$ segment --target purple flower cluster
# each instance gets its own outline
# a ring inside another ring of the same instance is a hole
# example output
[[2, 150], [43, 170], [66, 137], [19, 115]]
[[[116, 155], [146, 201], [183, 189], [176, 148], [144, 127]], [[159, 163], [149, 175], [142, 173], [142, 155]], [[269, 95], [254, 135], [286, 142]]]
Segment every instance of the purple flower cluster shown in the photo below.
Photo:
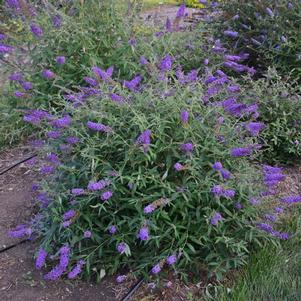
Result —
[[282, 203], [289, 204], [301, 203], [301, 196], [289, 196], [287, 197], [283, 197], [281, 200]]
[[35, 265], [38, 270], [42, 268], [45, 264], [46, 259], [47, 255], [47, 253], [42, 247], [39, 251], [37, 256]]
[[269, 189], [271, 189], [278, 185], [279, 183], [285, 179], [285, 175], [282, 172], [282, 170], [283, 169], [274, 167], [268, 166], [267, 165], [263, 167], [264, 183]]
[[111, 227], [110, 225], [108, 229], [110, 233], [111, 234], [115, 234], [117, 231], [117, 227], [115, 225], [111, 225]]
[[281, 232], [274, 230], [272, 225], [265, 223], [260, 223], [256, 224], [256, 227], [261, 230], [270, 234], [273, 236], [278, 238], [282, 240], [287, 240], [289, 238], [289, 234], [284, 232]]
[[130, 90], [134, 92], [138, 91], [138, 87], [142, 79], [140, 75], [138, 75], [131, 80], [132, 81], [126, 81], [125, 79], [124, 84], [124, 86]]
[[210, 222], [210, 224], [215, 226], [219, 224], [217, 223], [222, 220], [222, 215], [218, 212], [217, 212], [211, 217]]
[[127, 277], [126, 275], [119, 275], [116, 279], [117, 283], [121, 283], [125, 281]]
[[148, 129], [146, 130], [140, 134], [136, 140], [136, 144], [142, 145], [144, 152], [147, 152], [149, 148], [151, 141], [151, 134], [152, 134], [151, 130]]
[[25, 225], [18, 225], [14, 230], [10, 230], [8, 233], [9, 236], [13, 238], [19, 238], [26, 237], [30, 238], [30, 237], [32, 233], [32, 229], [28, 227]]
[[111, 191], [106, 191], [102, 193], [101, 196], [101, 200], [103, 201], [107, 201], [113, 196], [113, 192]]
[[174, 168], [176, 171], [180, 171], [184, 169], [184, 166], [180, 163], [178, 162], [174, 164]]
[[65, 56], [57, 56], [56, 58], [56, 62], [58, 65], [62, 65], [65, 64], [66, 59]]
[[119, 243], [117, 246], [117, 251], [121, 254], [125, 253], [127, 248], [127, 244], [126, 244], [122, 242], [123, 243]]
[[75, 278], [81, 273], [83, 265], [85, 264], [85, 261], [83, 260], [79, 260], [81, 261], [78, 261], [74, 268], [69, 272], [67, 276], [69, 280], [70, 279], [74, 279]]
[[171, 70], [172, 68], [173, 59], [172, 58], [170, 55], [166, 55], [161, 61], [159, 65], [159, 69], [163, 72], [166, 72]]
[[62, 128], [69, 127], [71, 125], [72, 119], [69, 115], [67, 115], [61, 118], [56, 119], [50, 122], [51, 125], [55, 128]]
[[228, 170], [224, 169], [221, 162], [215, 162], [212, 166], [213, 169], [219, 172], [220, 172], [220, 173], [223, 178], [223, 179], [227, 180], [231, 178], [232, 176], [230, 172]]
[[145, 241], [149, 240], [150, 236], [149, 238], [149, 231], [148, 227], [142, 227], [139, 231], [138, 236], [140, 240]]
[[56, 280], [62, 276], [66, 271], [69, 263], [69, 258], [70, 248], [67, 246], [65, 246], [60, 249], [60, 260], [58, 265], [56, 266], [49, 272], [45, 275], [44, 274], [44, 279], [47, 280]]
[[43, 69], [42, 76], [46, 79], [53, 79], [55, 76], [54, 72], [50, 71], [52, 70], [46, 69], [44, 71]]
[[180, 150], [185, 153], [187, 154], [192, 153], [194, 149], [194, 145], [191, 143], [185, 143], [180, 145]]
[[30, 25], [30, 29], [34, 36], [38, 37], [39, 38], [43, 36], [43, 32], [42, 28], [38, 26], [39, 25], [33, 23], [33, 24]]
[[4, 44], [0, 43], [0, 54], [4, 54], [13, 52], [14, 48], [11, 46]]
[[111, 80], [111, 79], [113, 72], [114, 68], [112, 67], [110, 67], [105, 71], [100, 68], [96, 66], [92, 68], [92, 72], [99, 78], [104, 81], [106, 81]]
[[182, 123], [185, 124], [187, 124], [189, 119], [189, 112], [186, 110], [182, 110], [180, 114], [180, 118]]
[[77, 196], [83, 195], [85, 193], [84, 189], [80, 188], [73, 188], [71, 191], [72, 195]]
[[97, 123], [89, 121], [87, 123], [87, 127], [92, 130], [96, 130], [95, 131], [108, 133], [112, 131], [112, 129], [110, 127], [100, 123]]
[[153, 212], [156, 208], [151, 204], [149, 205], [144, 208], [144, 212], [145, 214], [149, 214]]
[[111, 183], [112, 182], [108, 179], [103, 179], [105, 180], [101, 180], [97, 182], [91, 182], [89, 183], [87, 189], [88, 187], [88, 190], [94, 191], [101, 190], [110, 185]]

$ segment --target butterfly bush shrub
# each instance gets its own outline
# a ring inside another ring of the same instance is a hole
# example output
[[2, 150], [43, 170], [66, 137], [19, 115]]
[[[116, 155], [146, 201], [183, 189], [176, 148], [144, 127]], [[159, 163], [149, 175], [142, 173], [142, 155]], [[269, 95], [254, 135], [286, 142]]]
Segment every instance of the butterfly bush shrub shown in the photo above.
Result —
[[289, 1], [285, 0], [278, 1], [260, 0], [244, 1], [240, 0], [231, 0], [229, 1], [224, 1], [220, 7], [221, 17], [219, 20], [215, 20], [210, 24], [216, 29], [215, 34], [228, 43], [231, 47], [235, 48], [237, 53], [242, 50], [247, 50], [250, 54], [249, 63], [256, 67], [260, 71], [266, 71], [269, 66], [273, 65], [282, 76], [286, 76], [290, 73], [300, 81], [301, 75], [300, 63], [301, 61], [301, 34], [300, 30], [301, 2], [298, 0]]
[[[62, 99], [63, 112], [40, 113], [28, 112], [27, 119], [34, 123], [45, 133], [44, 150], [45, 164], [40, 171], [48, 177], [39, 189], [37, 197], [41, 210], [30, 229], [41, 238], [41, 248], [37, 258], [38, 267], [44, 266], [45, 260], [53, 268], [45, 275], [46, 279], [56, 279], [65, 274], [70, 278], [79, 274], [101, 278], [104, 269], [109, 275], [124, 270], [138, 274], [149, 272], [154, 275], [170, 269], [178, 271], [184, 276], [191, 272], [197, 273], [205, 267], [209, 274], [220, 278], [223, 273], [244, 263], [251, 246], [259, 245], [276, 236], [283, 235], [272, 227], [259, 224], [262, 214], [256, 205], [265, 190], [259, 170], [250, 164], [249, 158], [255, 158], [259, 148], [257, 136], [263, 125], [256, 122], [256, 111], [252, 105], [242, 106], [230, 100], [224, 102], [226, 94], [229, 98], [235, 89], [229, 78], [219, 94], [210, 98], [211, 103], [202, 99], [210, 86], [225, 81], [226, 74], [218, 70], [215, 78], [208, 68], [204, 78], [184, 74], [174, 69], [173, 58], [165, 55], [156, 65], [144, 66], [153, 71], [146, 82], [139, 75], [130, 81], [120, 81], [111, 76], [112, 72], [95, 66], [88, 75], [98, 81], [94, 88], [98, 91], [79, 103]], [[122, 281], [129, 274], [118, 277], [117, 281]], [[284, 177], [280, 174], [276, 181]], [[21, 228], [24, 233], [30, 230]]]

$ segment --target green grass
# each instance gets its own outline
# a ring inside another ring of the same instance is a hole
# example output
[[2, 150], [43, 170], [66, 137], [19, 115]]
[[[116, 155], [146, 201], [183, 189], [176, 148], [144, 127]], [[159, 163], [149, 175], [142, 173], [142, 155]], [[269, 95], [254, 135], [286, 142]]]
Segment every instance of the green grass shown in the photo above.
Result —
[[144, 10], [149, 9], [156, 7], [160, 5], [177, 5], [182, 1], [176, 0], [147, 0], [143, 0], [143, 8]]
[[[242, 273], [238, 278], [232, 288], [220, 287], [217, 288], [218, 293], [213, 297], [204, 298], [207, 301], [211, 300], [218, 301], [296, 301], [301, 300], [301, 246], [300, 235], [296, 235], [297, 238], [293, 238], [286, 242], [282, 243], [281, 248], [273, 247], [266, 247], [257, 252], [252, 255], [248, 264]], [[295, 228], [297, 224], [298, 233], [300, 233], [300, 216], [294, 219]]]

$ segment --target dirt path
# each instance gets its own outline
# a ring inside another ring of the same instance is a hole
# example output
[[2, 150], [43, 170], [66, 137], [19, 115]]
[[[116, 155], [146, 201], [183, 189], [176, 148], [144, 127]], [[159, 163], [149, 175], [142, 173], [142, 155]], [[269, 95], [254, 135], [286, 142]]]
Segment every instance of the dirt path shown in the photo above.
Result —
[[[114, 291], [115, 281], [109, 278], [98, 284], [93, 284], [76, 281], [67, 281], [62, 280], [54, 282], [47, 282], [43, 281], [42, 274], [35, 270], [33, 258], [36, 248], [36, 244], [32, 242], [26, 242], [0, 254], [0, 301], [39, 301], [48, 300], [52, 301], [63, 300], [93, 301], [96, 300], [105, 301], [118, 300]], [[23, 164], [0, 176], [0, 249], [15, 244], [18, 240], [7, 237], [8, 230], [20, 224], [29, 220], [34, 216], [34, 205], [33, 207], [31, 186], [38, 178], [37, 172], [33, 171], [25, 164]], [[32, 152], [28, 147], [19, 147], [0, 154], [0, 171]]]
[[[166, 22], [167, 16], [170, 20], [174, 20], [176, 16], [179, 7], [178, 6], [166, 5], [160, 5], [157, 7], [146, 11], [141, 14], [141, 17], [145, 23], [146, 24], [150, 26], [160, 27], [164, 25]], [[181, 20], [180, 25], [185, 27], [189, 25], [190, 24], [186, 22], [191, 16], [192, 18], [192, 14], [199, 10], [194, 9], [190, 8], [185, 8], [186, 18]]]

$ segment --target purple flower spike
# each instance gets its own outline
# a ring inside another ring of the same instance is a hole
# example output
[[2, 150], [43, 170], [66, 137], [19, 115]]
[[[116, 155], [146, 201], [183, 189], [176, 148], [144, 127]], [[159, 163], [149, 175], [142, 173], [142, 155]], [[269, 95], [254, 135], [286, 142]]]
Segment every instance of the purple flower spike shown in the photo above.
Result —
[[174, 165], [174, 169], [177, 171], [180, 171], [184, 169], [184, 166], [183, 165], [179, 163], [175, 163]]
[[104, 125], [100, 123], [97, 123], [89, 121], [87, 123], [87, 127], [92, 130], [94, 130], [100, 132], [110, 132], [113, 130], [108, 126]]
[[235, 190], [229, 189], [227, 190], [225, 190], [223, 194], [224, 197], [229, 198], [233, 198], [235, 195], [236, 194]]
[[230, 152], [231, 156], [233, 157], [237, 157], [248, 156], [252, 154], [252, 149], [248, 147], [246, 148], [232, 148]]
[[174, 265], [172, 264], [176, 263], [177, 259], [176, 255], [172, 255], [166, 258], [168, 259], [166, 261], [168, 265]]
[[117, 277], [116, 280], [117, 283], [121, 283], [125, 281], [127, 277], [125, 276], [127, 275], [121, 275]]
[[265, 10], [268, 15], [272, 18], [274, 17], [274, 13], [271, 9], [267, 7]]
[[103, 189], [111, 184], [111, 181], [106, 179], [102, 180], [98, 181], [100, 182], [91, 182], [89, 183], [87, 188], [92, 191], [102, 190]]
[[259, 133], [265, 126], [263, 123], [259, 122], [249, 122], [249, 123], [245, 125], [245, 128], [250, 132], [251, 136], [257, 136]]
[[66, 220], [68, 221], [64, 221], [62, 224], [63, 228], [67, 228], [72, 224], [72, 220]]
[[92, 68], [92, 71], [96, 76], [104, 81], [110, 80], [113, 73], [113, 67], [110, 67], [105, 71], [100, 68], [96, 66]]
[[220, 185], [215, 185], [211, 190], [211, 191], [214, 195], [214, 196], [218, 197], [223, 195], [224, 191], [224, 188]]
[[56, 59], [56, 63], [60, 65], [66, 64], [65, 63], [66, 60], [64, 56], [57, 56]]
[[227, 31], [224, 31], [224, 35], [232, 38], [237, 38], [238, 36], [238, 32], [229, 30], [225, 30]]
[[23, 89], [27, 91], [32, 89], [33, 87], [32, 83], [30, 82], [22, 82], [21, 85], [23, 88]]
[[34, 36], [38, 37], [39, 38], [43, 36], [43, 32], [42, 28], [35, 24], [31, 24], [30, 27], [31, 32], [35, 35]]
[[76, 144], [81, 140], [77, 137], [68, 137], [64, 140], [66, 140], [66, 142], [72, 145], [75, 144]]
[[46, 79], [53, 79], [55, 76], [54, 72], [50, 71], [52, 70], [45, 69], [44, 71], [43, 69], [42, 76]]
[[76, 215], [76, 211], [72, 209], [64, 213], [63, 218], [64, 220], [68, 220], [72, 218]]
[[88, 230], [84, 232], [84, 238], [91, 238], [92, 234], [92, 232]]
[[194, 149], [194, 145], [191, 143], [184, 143], [186, 144], [182, 144], [180, 147], [181, 151], [185, 152], [186, 153], [192, 153]]
[[231, 173], [227, 170], [225, 169], [221, 169], [220, 171], [222, 176], [225, 180], [229, 180], [228, 179], [232, 178], [232, 177]]
[[186, 110], [182, 110], [180, 114], [180, 118], [182, 123], [185, 124], [187, 124], [189, 119], [189, 112]]
[[222, 169], [223, 168], [222, 163], [217, 161], [218, 162], [215, 162], [212, 166], [213, 169], [218, 171]]
[[101, 196], [101, 200], [103, 201], [107, 201], [108, 200], [113, 196], [113, 192], [109, 191], [105, 191], [107, 192], [103, 192]]
[[46, 260], [47, 254], [47, 253], [42, 247], [39, 251], [37, 256], [35, 266], [36, 264], [36, 269], [41, 269], [44, 265]]
[[140, 59], [140, 64], [143, 65], [143, 66], [148, 64], [149, 63], [144, 56], [141, 56]]
[[52, 22], [54, 27], [57, 28], [61, 27], [62, 19], [61, 21], [61, 16], [59, 15], [54, 15], [52, 18]]
[[186, 7], [184, 3], [182, 4], [181, 4], [177, 12], [176, 17], [177, 18], [182, 18], [185, 14], [185, 9]]
[[126, 81], [125, 79], [124, 84], [124, 86], [130, 90], [134, 92], [138, 90], [138, 87], [142, 79], [140, 75], [139, 75], [135, 77], [130, 81]]
[[173, 61], [171, 56], [170, 55], [166, 55], [161, 61], [159, 66], [160, 70], [164, 72], [169, 71], [172, 69], [172, 63]]
[[85, 263], [85, 261], [81, 260], [80, 260], [76, 265], [68, 274], [68, 279], [73, 279], [77, 277], [81, 272], [82, 271], [82, 267]]
[[15, 229], [8, 232], [8, 235], [13, 238], [21, 238], [26, 236], [30, 237], [32, 233], [32, 229], [27, 227], [24, 225], [20, 225], [15, 228]]
[[117, 251], [121, 254], [125, 253], [127, 246], [126, 244], [122, 242], [123, 243], [119, 243], [117, 246]]
[[92, 86], [94, 86], [94, 87], [98, 85], [98, 84], [97, 80], [92, 77], [84, 77], [85, 82]]
[[136, 140], [136, 143], [142, 145], [145, 152], [149, 149], [149, 146], [151, 142], [151, 134], [152, 134], [151, 130], [146, 130], [140, 134]]
[[216, 212], [212, 217], [210, 220], [210, 224], [216, 226], [221, 219], [222, 221], [222, 215], [218, 212]]
[[287, 196], [289, 197], [285, 197], [281, 199], [281, 202], [289, 204], [298, 203], [300, 203], [301, 201], [301, 196]]
[[158, 264], [154, 266], [151, 270], [152, 273], [154, 274], [158, 274], [161, 270], [160, 264]]
[[77, 196], [83, 195], [85, 193], [84, 189], [80, 188], [75, 188], [71, 190], [72, 195]]
[[151, 204], [147, 206], [144, 208], [144, 213], [148, 214], [153, 212], [155, 209], [155, 207]]
[[15, 81], [19, 82], [23, 80], [23, 75], [21, 73], [17, 72], [14, 72], [16, 73], [12, 73], [9, 77], [10, 82], [11, 81]]
[[59, 266], [54, 267], [50, 272], [45, 275], [44, 274], [44, 279], [47, 280], [54, 280], [52, 281], [56, 280], [61, 277], [61, 276], [65, 271], [66, 270], [62, 267], [58, 265]]
[[117, 227], [115, 225], [111, 225], [109, 228], [110, 235], [111, 234], [115, 234], [117, 231]]
[[138, 236], [140, 240], [145, 241], [149, 240], [149, 231], [147, 227], [142, 227], [139, 231]]

